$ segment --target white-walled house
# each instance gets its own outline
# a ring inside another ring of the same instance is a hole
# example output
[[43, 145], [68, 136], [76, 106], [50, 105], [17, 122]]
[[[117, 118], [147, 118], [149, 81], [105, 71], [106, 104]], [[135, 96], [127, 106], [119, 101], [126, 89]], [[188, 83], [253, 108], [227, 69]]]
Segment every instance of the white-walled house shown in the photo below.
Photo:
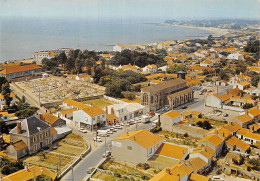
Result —
[[171, 131], [172, 130], [172, 126], [175, 124], [179, 123], [181, 120], [181, 114], [178, 112], [174, 110], [170, 110], [172, 111], [169, 111], [165, 113], [160, 116], [161, 126], [163, 130]]
[[87, 108], [83, 108], [82, 110], [78, 110], [73, 112], [73, 122], [74, 126], [78, 127], [79, 128], [91, 128], [91, 126], [96, 126], [106, 125], [106, 112], [99, 107], [98, 106], [94, 106], [90, 107], [90, 106]]
[[[4, 94], [3, 96], [0, 92], [0, 110], [3, 109], [3, 108], [5, 104]], [[11, 91], [10, 96], [12, 99], [10, 103], [10, 104], [14, 104], [16, 100], [15, 94], [12, 92]]]
[[157, 71], [157, 66], [154, 64], [150, 64], [152, 65], [148, 65], [143, 68], [143, 72], [145, 72], [156, 73]]
[[223, 102], [229, 99], [231, 96], [227, 94], [220, 95], [216, 94], [211, 94], [212, 95], [208, 95], [206, 98], [206, 100], [205, 105], [211, 107], [222, 108]]
[[120, 52], [128, 48], [123, 45], [119, 44], [114, 46], [113, 47], [113, 51], [117, 51]]
[[124, 104], [115, 104], [107, 106], [107, 114], [113, 114], [117, 116], [120, 122], [121, 121], [126, 121], [132, 119], [137, 116], [140, 115], [142, 115], [146, 113], [145, 106], [142, 105], [138, 103], [126, 103]]
[[231, 53], [233, 54], [229, 54], [227, 57], [228, 60], [243, 60], [244, 59], [243, 55], [242, 55], [238, 53]]

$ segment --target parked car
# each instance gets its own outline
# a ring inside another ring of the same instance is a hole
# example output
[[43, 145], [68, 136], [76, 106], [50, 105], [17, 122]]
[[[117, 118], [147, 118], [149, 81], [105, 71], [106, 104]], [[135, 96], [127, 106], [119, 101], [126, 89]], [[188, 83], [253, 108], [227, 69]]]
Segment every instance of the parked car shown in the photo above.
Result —
[[112, 127], [111, 126], [110, 131], [116, 132], [116, 129]]
[[113, 131], [107, 131], [107, 134], [113, 134]]
[[217, 113], [222, 113], [222, 111], [217, 109], [214, 111]]
[[115, 125], [114, 128], [117, 129], [121, 129], [123, 128], [119, 125]]
[[110, 151], [106, 151], [103, 155], [104, 158], [110, 156], [111, 154], [111, 152]]
[[98, 136], [96, 137], [94, 137], [93, 140], [95, 141], [102, 142], [101, 138]]
[[180, 108], [182, 109], [187, 109], [187, 106], [183, 106], [183, 107]]
[[228, 117], [228, 114], [226, 113], [224, 113], [223, 117]]
[[87, 174], [91, 174], [93, 169], [92, 167], [89, 167], [86, 172]]
[[81, 129], [78, 130], [83, 133], [87, 133], [87, 130], [81, 128]]

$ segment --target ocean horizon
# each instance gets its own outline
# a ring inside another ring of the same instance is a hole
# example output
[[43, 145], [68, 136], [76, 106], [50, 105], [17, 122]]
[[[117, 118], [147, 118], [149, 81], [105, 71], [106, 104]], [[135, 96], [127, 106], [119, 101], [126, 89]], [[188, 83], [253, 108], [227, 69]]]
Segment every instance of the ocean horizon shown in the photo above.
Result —
[[85, 49], [98, 51], [111, 50], [114, 45], [119, 44], [137, 44], [157, 42], [168, 40], [183, 40], [187, 38], [201, 38], [212, 34], [211, 32], [194, 28], [173, 27], [160, 25], [164, 21], [152, 20], [123, 20], [99, 19], [95, 20], [81, 19], [67, 19], [25, 18], [17, 17], [19, 18], [2, 18], [0, 22], [0, 63], [9, 60], [19, 60], [33, 57], [32, 56], [33, 52], [61, 48]]

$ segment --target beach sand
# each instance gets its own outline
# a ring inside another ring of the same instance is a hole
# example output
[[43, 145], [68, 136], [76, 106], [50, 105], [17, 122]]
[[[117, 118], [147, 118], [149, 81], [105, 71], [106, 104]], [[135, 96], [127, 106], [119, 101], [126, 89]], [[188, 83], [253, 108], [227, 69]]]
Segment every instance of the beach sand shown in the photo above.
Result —
[[[199, 27], [195, 26], [181, 25], [173, 25], [165, 23], [162, 23], [162, 25], [176, 27], [188, 28], [192, 28], [194, 29], [194, 28], [207, 31], [211, 32], [213, 36], [220, 36], [225, 35], [229, 33], [229, 30], [227, 29], [223, 29], [212, 27]], [[206, 39], [208, 36], [204, 37], [201, 37], [201, 39]]]

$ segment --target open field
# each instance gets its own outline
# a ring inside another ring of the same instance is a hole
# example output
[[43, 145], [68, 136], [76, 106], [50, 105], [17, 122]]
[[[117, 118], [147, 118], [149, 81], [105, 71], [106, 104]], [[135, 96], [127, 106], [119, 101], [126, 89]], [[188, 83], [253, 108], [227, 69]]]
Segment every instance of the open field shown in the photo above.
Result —
[[91, 104], [95, 106], [98, 106], [102, 108], [113, 104], [117, 104], [115, 102], [108, 100], [104, 98], [100, 98], [102, 99], [97, 99], [85, 101], [82, 103], [87, 104], [91, 105]]
[[63, 139], [55, 142], [52, 144], [58, 148], [54, 150], [49, 149], [35, 154], [36, 155], [29, 156], [23, 159], [25, 163], [30, 163], [33, 165], [43, 166], [48, 168], [52, 170], [52, 171], [56, 171], [57, 169], [57, 164], [59, 164], [59, 170], [63, 170], [74, 160], [85, 150], [89, 147], [88, 146], [84, 141], [82, 137], [72, 133], [68, 135]]
[[131, 103], [140, 103], [140, 99], [138, 98], [133, 99], [135, 100], [130, 100], [126, 98], [124, 98], [119, 100]]

